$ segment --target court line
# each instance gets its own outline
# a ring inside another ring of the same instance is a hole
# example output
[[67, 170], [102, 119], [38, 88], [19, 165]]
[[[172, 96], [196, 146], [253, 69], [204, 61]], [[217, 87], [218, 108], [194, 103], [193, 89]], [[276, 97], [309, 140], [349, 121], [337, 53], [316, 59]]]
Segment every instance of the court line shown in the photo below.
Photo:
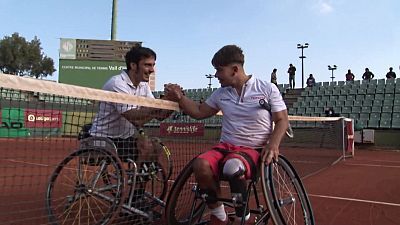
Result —
[[351, 201], [366, 203], [377, 204], [391, 206], [400, 207], [400, 204], [394, 203], [385, 202], [375, 201], [359, 199], [352, 198], [348, 198], [332, 196], [320, 195], [312, 194], [308, 194], [309, 196], [314, 197], [324, 198], [340, 200]]
[[389, 166], [385, 165], [373, 164], [357, 163], [344, 163], [344, 165], [357, 166], [375, 167], [391, 168], [400, 168], [400, 166]]
[[47, 164], [34, 163], [23, 161], [11, 159], [3, 159], [3, 160], [16, 163], [20, 163], [24, 164], [33, 165], [40, 166], [49, 167], [49, 165]]

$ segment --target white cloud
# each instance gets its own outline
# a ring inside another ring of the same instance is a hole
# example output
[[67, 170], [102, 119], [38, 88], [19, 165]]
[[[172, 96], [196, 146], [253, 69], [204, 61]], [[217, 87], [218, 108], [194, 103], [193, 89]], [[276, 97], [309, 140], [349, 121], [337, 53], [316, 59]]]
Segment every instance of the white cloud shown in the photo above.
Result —
[[322, 14], [327, 14], [331, 13], [334, 9], [331, 3], [331, 1], [327, 0], [319, 0], [317, 4], [317, 7], [318, 11]]

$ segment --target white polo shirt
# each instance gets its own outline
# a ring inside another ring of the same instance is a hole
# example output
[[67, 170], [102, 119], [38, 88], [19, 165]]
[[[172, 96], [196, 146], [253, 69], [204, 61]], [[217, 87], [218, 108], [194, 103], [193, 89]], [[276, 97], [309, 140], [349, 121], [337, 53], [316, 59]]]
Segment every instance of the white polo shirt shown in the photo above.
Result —
[[255, 148], [264, 147], [272, 131], [272, 123], [270, 113], [259, 104], [259, 100], [262, 99], [266, 100], [271, 106], [271, 112], [277, 112], [286, 110], [286, 106], [280, 93], [276, 86], [268, 82], [252, 77], [251, 76], [242, 89], [242, 93], [238, 94], [234, 88], [230, 87], [222, 87], [213, 92], [213, 94], [206, 100], [206, 104], [217, 110], [221, 110], [223, 114], [221, 137], [220, 141], [230, 143], [234, 145]]
[[[129, 110], [134, 109], [138, 107], [137, 105], [131, 105], [107, 102], [100, 102], [99, 110], [94, 119], [92, 127], [89, 133], [93, 136], [107, 137], [114, 138], [127, 138], [133, 135], [135, 131], [135, 126], [122, 116], [121, 114]], [[113, 76], [107, 81], [103, 87], [103, 90], [121, 93], [138, 96], [154, 98], [154, 97], [147, 82], [140, 82], [136, 88], [133, 84], [125, 70], [118, 75]]]

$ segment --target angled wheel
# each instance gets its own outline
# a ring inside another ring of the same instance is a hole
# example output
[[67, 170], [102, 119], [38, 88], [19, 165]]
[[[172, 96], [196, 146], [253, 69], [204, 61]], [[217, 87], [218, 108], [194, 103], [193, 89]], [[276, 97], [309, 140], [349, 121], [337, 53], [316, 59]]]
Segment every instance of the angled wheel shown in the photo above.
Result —
[[291, 224], [302, 225], [313, 225], [315, 224], [311, 205], [305, 189], [299, 177], [294, 168], [284, 156], [279, 156], [278, 162], [271, 163], [267, 167], [263, 162], [261, 166], [261, 171], [262, 185], [267, 204], [273, 221], [275, 225], [287, 225]]
[[206, 207], [205, 202], [199, 199], [196, 199], [196, 192], [197, 184], [194, 175], [192, 165], [194, 160], [191, 160], [181, 172], [177, 178], [171, 189], [167, 199], [166, 207], [165, 211], [166, 223], [169, 225], [186, 225], [203, 224], [207, 223], [200, 218], [203, 214]]
[[157, 162], [146, 162], [141, 165], [139, 170], [139, 174], [140, 174], [137, 178], [137, 190], [142, 190], [143, 193], [137, 193], [145, 198], [145, 203], [151, 208], [152, 208], [158, 205], [163, 206], [165, 205], [163, 201], [165, 199], [168, 187], [168, 181], [166, 177], [166, 172], [161, 164]]
[[101, 225], [106, 224], [110, 221], [122, 202], [124, 178], [124, 172], [121, 166], [120, 160], [113, 154], [103, 149], [97, 148], [93, 149], [83, 149], [73, 152], [60, 163], [52, 174], [47, 188], [46, 205], [50, 224], [55, 224], [59, 225], [68, 224], [92, 224]]

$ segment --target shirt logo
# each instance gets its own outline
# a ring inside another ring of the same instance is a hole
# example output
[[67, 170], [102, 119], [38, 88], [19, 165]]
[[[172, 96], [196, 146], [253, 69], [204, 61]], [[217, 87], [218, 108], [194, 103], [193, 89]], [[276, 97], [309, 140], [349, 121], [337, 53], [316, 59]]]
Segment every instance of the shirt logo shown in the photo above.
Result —
[[251, 96], [250, 99], [252, 100], [256, 100], [265, 99], [265, 96]]

